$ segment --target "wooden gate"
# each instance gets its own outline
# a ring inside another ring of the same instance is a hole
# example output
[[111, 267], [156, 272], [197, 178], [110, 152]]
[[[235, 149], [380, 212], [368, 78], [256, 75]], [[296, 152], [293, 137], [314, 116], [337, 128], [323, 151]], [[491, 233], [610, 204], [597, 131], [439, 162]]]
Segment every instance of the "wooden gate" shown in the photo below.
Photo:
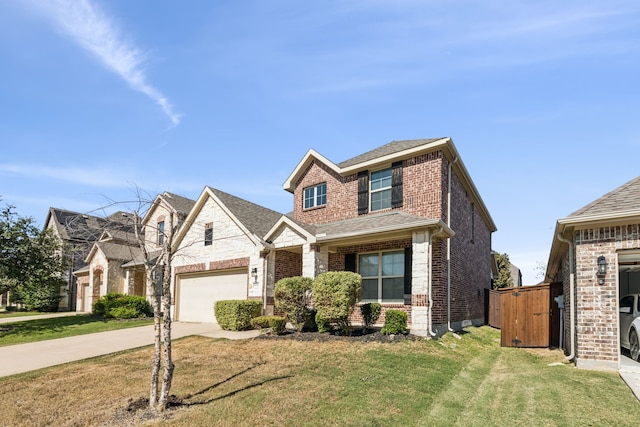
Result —
[[562, 293], [562, 287], [557, 284], [545, 284], [528, 287], [521, 287], [501, 290], [501, 345], [505, 347], [546, 347], [558, 345], [559, 316], [559, 312], [553, 298]]

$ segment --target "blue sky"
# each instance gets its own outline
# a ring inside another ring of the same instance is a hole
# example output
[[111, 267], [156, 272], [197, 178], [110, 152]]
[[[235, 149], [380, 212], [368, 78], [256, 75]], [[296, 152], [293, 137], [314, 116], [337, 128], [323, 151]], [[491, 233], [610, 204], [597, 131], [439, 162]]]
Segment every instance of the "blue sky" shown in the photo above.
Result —
[[292, 197], [281, 185], [310, 147], [336, 163], [394, 140], [451, 136], [499, 230], [493, 235], [493, 249], [507, 254], [522, 269], [525, 285], [537, 282], [535, 266], [547, 260], [556, 221], [637, 176], [640, 147], [640, 2], [631, 1], [306, 1], [186, 1], [72, 0], [66, 1], [0, 0], [0, 195], [22, 215], [34, 217], [41, 225], [50, 206], [83, 212], [92, 211], [110, 202], [134, 199], [136, 185], [152, 195], [167, 190], [195, 199], [206, 184], [284, 213], [292, 210]]

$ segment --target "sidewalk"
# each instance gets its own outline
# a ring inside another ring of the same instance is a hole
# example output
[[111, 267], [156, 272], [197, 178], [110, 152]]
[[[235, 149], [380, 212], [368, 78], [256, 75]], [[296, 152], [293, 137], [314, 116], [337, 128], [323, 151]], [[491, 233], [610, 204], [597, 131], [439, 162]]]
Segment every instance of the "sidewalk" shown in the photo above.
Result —
[[[145, 346], [152, 345], [154, 340], [153, 325], [104, 332], [30, 343], [0, 347], [0, 377], [21, 373], [43, 368]], [[259, 335], [259, 331], [255, 330], [236, 332], [222, 330], [217, 324], [209, 323], [189, 323], [173, 322], [172, 327], [172, 338], [179, 338], [191, 335], [200, 335], [213, 338], [242, 339], [250, 338]]]
[[37, 315], [23, 316], [8, 317], [0, 318], [0, 324], [20, 322], [41, 319], [60, 317], [75, 316], [79, 314], [86, 314], [88, 313], [70, 312], [56, 312], [54, 313], [50, 313]]

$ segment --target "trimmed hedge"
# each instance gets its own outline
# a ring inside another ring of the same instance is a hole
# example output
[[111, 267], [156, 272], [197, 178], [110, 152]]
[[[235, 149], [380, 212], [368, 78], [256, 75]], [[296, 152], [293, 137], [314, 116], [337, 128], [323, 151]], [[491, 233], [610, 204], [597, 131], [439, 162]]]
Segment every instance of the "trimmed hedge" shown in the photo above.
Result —
[[266, 316], [261, 316], [251, 319], [251, 326], [255, 329], [271, 329], [272, 332], [278, 335], [282, 335], [286, 330], [286, 318], [281, 316], [265, 315]]
[[360, 306], [360, 309], [363, 320], [363, 330], [370, 330], [377, 321], [381, 313], [381, 303], [371, 302], [373, 303], [366, 303]]
[[381, 330], [382, 333], [387, 335], [394, 334], [403, 334], [407, 333], [407, 325], [408, 317], [406, 312], [399, 310], [390, 309], [386, 311], [385, 316], [385, 322], [383, 327]]
[[313, 294], [314, 306], [317, 311], [316, 318], [316, 322], [319, 330], [324, 329], [324, 326], [334, 325], [344, 334], [349, 335], [351, 332], [351, 327], [349, 319], [357, 303], [361, 288], [361, 276], [356, 273], [341, 271], [343, 272], [329, 272], [318, 275], [314, 280], [313, 287]]
[[276, 309], [284, 312], [287, 318], [298, 331], [302, 331], [314, 313], [311, 307], [313, 279], [306, 277], [297, 276], [280, 279], [275, 285], [274, 297]]
[[216, 302], [214, 306], [216, 320], [222, 329], [237, 331], [251, 329], [251, 319], [261, 315], [262, 302], [257, 300], [222, 300]]
[[119, 319], [132, 318], [149, 317], [153, 315], [152, 307], [145, 297], [140, 296], [126, 295], [115, 293], [109, 293], [95, 301], [93, 308], [93, 313], [97, 315], [101, 315], [107, 318], [121, 318]]

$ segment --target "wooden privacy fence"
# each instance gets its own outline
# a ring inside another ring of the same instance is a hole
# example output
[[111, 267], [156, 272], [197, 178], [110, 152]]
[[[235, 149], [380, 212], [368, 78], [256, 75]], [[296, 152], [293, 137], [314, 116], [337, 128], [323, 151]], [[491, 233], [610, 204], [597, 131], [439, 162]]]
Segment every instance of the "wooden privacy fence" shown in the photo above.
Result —
[[488, 295], [487, 322], [491, 327], [501, 328], [501, 345], [505, 347], [555, 347], [559, 346], [560, 326], [560, 310], [554, 298], [562, 293], [562, 283], [557, 283], [541, 285], [491, 290]]

